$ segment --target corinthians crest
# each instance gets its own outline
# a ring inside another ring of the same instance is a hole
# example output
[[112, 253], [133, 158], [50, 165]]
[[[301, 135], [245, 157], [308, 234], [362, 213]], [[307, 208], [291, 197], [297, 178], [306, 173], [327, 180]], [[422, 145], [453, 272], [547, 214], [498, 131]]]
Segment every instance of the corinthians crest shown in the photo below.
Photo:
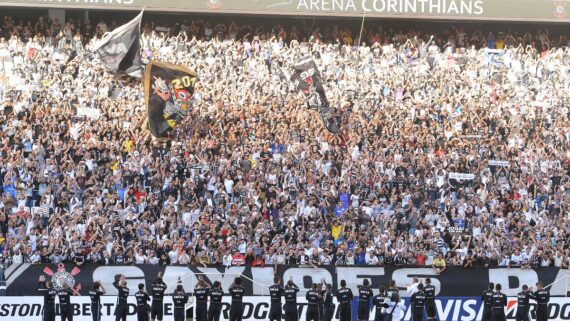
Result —
[[76, 285], [75, 282], [75, 276], [80, 273], [80, 269], [78, 267], [74, 267], [71, 272], [67, 272], [64, 264], [60, 263], [58, 267], [56, 272], [52, 272], [54, 271], [48, 267], [45, 267], [43, 271], [46, 274], [51, 277], [51, 281], [53, 285], [56, 290], [62, 289], [64, 284], [68, 284], [69, 288], [73, 290], [74, 295], [80, 295], [81, 285], [80, 283]]
[[561, 1], [558, 1], [554, 2], [554, 8], [553, 15], [558, 18], [565, 18], [567, 14], [566, 6], [567, 4]]
[[222, 0], [207, 0], [207, 4], [210, 9], [216, 10], [220, 8], [222, 4]]

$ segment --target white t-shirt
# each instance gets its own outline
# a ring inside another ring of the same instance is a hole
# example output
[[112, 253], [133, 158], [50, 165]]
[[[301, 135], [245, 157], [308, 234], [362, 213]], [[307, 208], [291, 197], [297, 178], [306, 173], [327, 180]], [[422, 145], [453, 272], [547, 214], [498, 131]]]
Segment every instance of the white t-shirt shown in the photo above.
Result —
[[135, 255], [135, 264], [144, 264], [146, 259], [147, 258], [143, 255], [139, 255], [137, 252]]
[[233, 192], [234, 181], [230, 179], [224, 179], [224, 183], [225, 189], [227, 194], [232, 194]]
[[511, 259], [510, 259], [513, 264], [520, 264], [522, 263], [524, 259], [522, 254], [519, 254], [517, 255], [513, 253], [511, 256]]

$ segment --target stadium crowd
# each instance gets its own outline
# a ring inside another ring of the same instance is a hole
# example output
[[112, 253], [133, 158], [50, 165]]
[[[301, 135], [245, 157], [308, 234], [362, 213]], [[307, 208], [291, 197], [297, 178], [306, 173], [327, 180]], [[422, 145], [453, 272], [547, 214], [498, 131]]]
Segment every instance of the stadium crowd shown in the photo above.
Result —
[[[98, 37], [118, 24], [105, 22], [13, 21], [6, 16], [1, 24], [0, 57], [0, 252], [5, 263], [165, 264], [274, 266], [278, 264], [433, 266], [443, 271], [449, 266], [570, 267], [569, 165], [570, 157], [570, 54], [566, 35], [553, 35], [546, 28], [528, 34], [507, 30], [502, 33], [465, 32], [460, 26], [432, 36], [415, 30], [383, 29], [370, 21], [362, 34], [340, 27], [318, 29], [317, 25], [271, 27], [186, 21], [164, 29], [145, 22], [141, 33], [143, 61], [154, 59], [187, 65], [199, 74], [192, 115], [172, 132], [170, 142], [155, 141], [142, 126], [146, 115], [141, 81], [109, 75], [89, 50]], [[307, 53], [313, 56], [324, 79], [327, 96], [343, 131], [341, 135], [330, 135], [289, 80], [294, 63]], [[449, 173], [463, 173], [475, 176], [454, 176]]]

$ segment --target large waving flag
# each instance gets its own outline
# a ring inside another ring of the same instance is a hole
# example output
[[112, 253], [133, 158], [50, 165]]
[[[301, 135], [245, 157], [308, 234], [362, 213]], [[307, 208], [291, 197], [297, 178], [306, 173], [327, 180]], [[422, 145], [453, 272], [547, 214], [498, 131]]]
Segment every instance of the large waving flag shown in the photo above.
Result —
[[153, 61], [146, 66], [144, 77], [145, 100], [147, 108], [148, 118], [148, 126], [151, 133], [154, 137], [161, 138], [167, 137], [169, 131], [181, 122], [190, 111], [194, 89], [197, 77], [195, 72], [183, 66], [160, 62]]
[[102, 39], [97, 42], [92, 50], [97, 53], [108, 71], [113, 74], [124, 73], [130, 76], [140, 78], [142, 77], [142, 66], [140, 48], [140, 26], [144, 10], [134, 19], [112, 31], [105, 34]]
[[306, 98], [309, 108], [316, 109], [318, 112], [325, 126], [329, 132], [336, 134], [340, 132], [339, 126], [330, 109], [329, 104], [324, 89], [322, 80], [316, 64], [310, 56], [304, 56], [295, 66], [295, 71], [290, 80], [295, 84], [296, 88], [303, 93]]

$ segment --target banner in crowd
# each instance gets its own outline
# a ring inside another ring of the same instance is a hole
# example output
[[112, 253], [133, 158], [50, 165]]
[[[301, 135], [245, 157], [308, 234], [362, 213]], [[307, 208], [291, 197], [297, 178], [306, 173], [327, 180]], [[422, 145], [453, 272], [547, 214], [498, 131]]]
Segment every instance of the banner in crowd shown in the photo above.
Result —
[[155, 137], [166, 137], [169, 131], [182, 121], [189, 112], [191, 108], [191, 100], [194, 93], [194, 86], [197, 80], [195, 72], [183, 66], [160, 62], [153, 61], [146, 66], [144, 78], [145, 99], [148, 116], [148, 123], [151, 134]]
[[100, 118], [101, 114], [101, 110], [96, 108], [82, 107], [78, 107], [77, 110], [76, 116], [81, 117], [86, 117], [94, 120], [98, 120]]
[[98, 54], [108, 72], [115, 74], [119, 74], [124, 73], [130, 76], [140, 78], [142, 77], [142, 64], [140, 50], [140, 25], [142, 20], [143, 12], [142, 10], [139, 15], [126, 24], [121, 26], [114, 30], [105, 34], [100, 41], [95, 44], [92, 51]]
[[[409, 297], [405, 287], [410, 284], [412, 277], [424, 278], [430, 277], [436, 289], [436, 295], [457, 297], [472, 296], [480, 296], [490, 282], [502, 284], [503, 292], [509, 296], [516, 296], [523, 284], [534, 286], [539, 280], [547, 285], [570, 274], [570, 270], [554, 268], [524, 269], [512, 268], [497, 268], [493, 269], [477, 268], [466, 269], [458, 267], [449, 267], [441, 275], [436, 268], [402, 268], [386, 267], [322, 266], [318, 268], [288, 265], [279, 265], [275, 275], [272, 267], [207, 267], [135, 265], [131, 266], [119, 265], [87, 265], [79, 267], [72, 264], [49, 265], [13, 264], [5, 273], [8, 296], [28, 296], [37, 294], [38, 278], [43, 275], [58, 287], [63, 282], [69, 283], [76, 293], [86, 295], [94, 282], [99, 280], [107, 290], [108, 295], [118, 294], [112, 284], [119, 275], [125, 275], [132, 293], [136, 292], [138, 283], [145, 283], [148, 289], [160, 271], [164, 281], [168, 286], [166, 293], [171, 293], [177, 284], [182, 284], [186, 290], [191, 292], [197, 282], [197, 278], [200, 274], [211, 284], [216, 281], [221, 282], [223, 288], [227, 289], [233, 282], [235, 277], [242, 275], [247, 295], [269, 295], [267, 287], [273, 284], [273, 277], [277, 276], [284, 280], [292, 279], [300, 288], [302, 293], [309, 289], [313, 283], [319, 283], [323, 279], [337, 290], [339, 282], [344, 279], [353, 292], [357, 292], [364, 279], [368, 279], [373, 289], [377, 289], [379, 285], [387, 285], [390, 280], [394, 280], [401, 290], [400, 296]], [[556, 282], [549, 290], [552, 296], [567, 296], [566, 281]]]
[[489, 166], [510, 167], [510, 163], [509, 161], [495, 160], [489, 160], [488, 162]]
[[[482, 316], [483, 308], [480, 297], [440, 297], [435, 300], [436, 309], [438, 320], [445, 321], [480, 321]], [[43, 303], [43, 297], [35, 296], [25, 297], [2, 297], [0, 301], [0, 320], [5, 321], [17, 321], [40, 320]], [[264, 321], [269, 319], [270, 304], [268, 297], [252, 296], [246, 296], [244, 302], [243, 321]], [[549, 321], [570, 320], [570, 300], [566, 298], [552, 298], [549, 304]], [[90, 300], [88, 296], [71, 297], [74, 321], [92, 321]], [[116, 296], [102, 296], [101, 301], [102, 305], [101, 314], [101, 320], [112, 320], [116, 302]], [[505, 311], [507, 320], [516, 320], [517, 301], [515, 297], [509, 297]], [[173, 306], [171, 296], [166, 296], [164, 300], [164, 312], [165, 320], [173, 320]], [[298, 304], [299, 320], [306, 320], [307, 305], [304, 296], [298, 296]], [[224, 296], [222, 305], [221, 320], [229, 320], [230, 296]], [[128, 314], [128, 320], [136, 319], [136, 301], [133, 295], [128, 298], [129, 305]], [[405, 300], [406, 310], [404, 321], [412, 321], [409, 300]], [[358, 299], [354, 298], [352, 304], [353, 320], [357, 320], [356, 315], [357, 311]], [[530, 313], [531, 319], [536, 319], [536, 305], [531, 300]], [[193, 312], [192, 304], [188, 304], [186, 313], [187, 317], [191, 317]], [[332, 320], [339, 320], [338, 305], [336, 304]], [[371, 306], [370, 320], [374, 320], [375, 308]], [[56, 305], [57, 312], [60, 306]]]
[[317, 110], [325, 127], [326, 127], [328, 131], [335, 134], [340, 132], [339, 126], [334, 118], [330, 109], [319, 71], [313, 59], [309, 56], [304, 56], [295, 66], [295, 72], [291, 77], [291, 81], [295, 86], [297, 90], [301, 91], [306, 98], [307, 104], [310, 109]]
[[195, 0], [191, 1], [175, 0], [164, 0], [160, 1], [152, 0], [0, 0], [0, 4], [11, 6], [87, 9], [136, 10], [145, 7], [147, 11], [165, 11], [237, 14], [252, 14], [326, 16], [362, 16], [371, 17], [443, 19], [498, 20], [539, 21], [569, 21], [570, 16], [568, 12], [570, 8], [569, 0], [262, 0]]
[[464, 180], [472, 180], [476, 177], [475, 176], [474, 174], [466, 173], [459, 173], [451, 172], [453, 173], [449, 173], [449, 179]]

